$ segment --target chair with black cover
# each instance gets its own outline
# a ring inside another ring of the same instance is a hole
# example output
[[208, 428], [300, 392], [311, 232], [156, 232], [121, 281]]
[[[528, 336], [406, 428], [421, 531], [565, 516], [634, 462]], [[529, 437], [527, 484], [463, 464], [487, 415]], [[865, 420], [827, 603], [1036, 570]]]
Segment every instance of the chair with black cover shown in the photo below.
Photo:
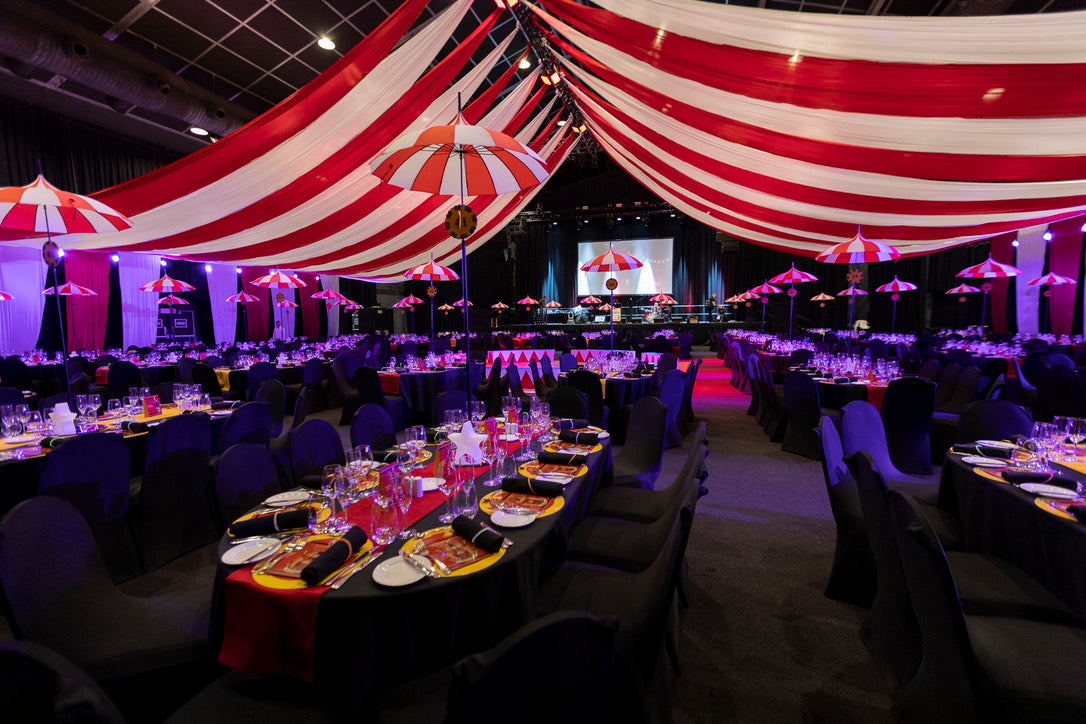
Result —
[[1041, 376], [1037, 383], [1038, 403], [1034, 408], [1038, 420], [1049, 420], [1054, 416], [1086, 417], [1086, 397], [1083, 393], [1081, 380], [1075, 368], [1062, 364], [1051, 367], [1048, 373]]
[[941, 369], [938, 375], [936, 390], [933, 406], [934, 410], [939, 410], [953, 398], [956, 385], [957, 379], [961, 372], [961, 366], [955, 362], [950, 362]]
[[271, 423], [271, 437], [277, 437], [282, 433], [285, 410], [285, 388], [283, 384], [278, 378], [265, 380], [259, 387], [255, 397], [255, 401], [267, 403], [270, 407]]
[[410, 356], [417, 356], [417, 350], [418, 346], [416, 342], [412, 340], [406, 340], [398, 345], [398, 352], [402, 359]]
[[19, 638], [47, 646], [73, 662], [99, 683], [133, 720], [143, 720], [122, 703], [129, 700], [153, 707], [181, 684], [198, 678], [207, 661], [211, 581], [198, 589], [138, 598], [124, 593], [112, 583], [90, 529], [73, 504], [51, 496], [40, 496], [19, 503], [0, 520], [0, 579], [12, 632]]
[[53, 407], [60, 403], [68, 404], [70, 409], [75, 412], [75, 405], [71, 403], [69, 394], [65, 392], [53, 395], [39, 400], [39, 410], [42, 413], [43, 419], [48, 417], [51, 412]]
[[679, 423], [679, 416], [681, 412], [682, 398], [684, 383], [682, 372], [676, 369], [666, 374], [659, 390], [659, 401], [667, 407], [665, 433], [665, 448], [677, 447], [682, 445], [683, 436]]
[[290, 464], [294, 483], [316, 488], [320, 486], [323, 466], [327, 464], [345, 464], [345, 456], [340, 435], [336, 428], [327, 421], [316, 418], [307, 420], [289, 433]]
[[327, 405], [324, 393], [323, 383], [325, 374], [324, 360], [315, 357], [306, 361], [303, 367], [301, 383], [286, 386], [288, 393], [300, 395], [303, 389], [311, 390], [308, 398], [314, 406], [314, 409], [325, 409]]
[[972, 354], [963, 349], [950, 349], [945, 352], [945, 357], [948, 362], [959, 364], [963, 369], [973, 365], [974, 363]]
[[939, 361], [935, 358], [931, 358], [922, 363], [917, 371], [917, 375], [922, 378], [927, 380], [934, 381], [939, 377], [942, 367]]
[[[604, 405], [603, 392], [603, 387], [600, 377], [595, 373], [586, 369], [579, 369], [567, 373], [567, 384], [585, 393], [589, 404], [589, 417], [591, 424], [608, 429], [609, 415], [609, 408]], [[681, 388], [679, 389], [680, 398], [679, 402], [681, 405]]]
[[268, 497], [282, 490], [275, 463], [270, 452], [262, 445], [250, 443], [239, 443], [226, 449], [214, 464], [214, 488], [216, 507], [216, 516], [220, 531], [224, 531], [229, 524], [259, 504]]
[[108, 388], [92, 385], [90, 379], [86, 373], [77, 373], [72, 375], [68, 382], [68, 389], [71, 395], [89, 394], [97, 390], [96, 394], [108, 393]]
[[852, 401], [844, 407], [842, 419], [842, 434], [843, 448], [846, 455], [852, 455], [862, 451], [868, 453], [874, 460], [880, 473], [892, 488], [899, 489], [920, 498], [929, 503], [934, 503], [938, 496], [938, 482], [922, 477], [910, 475], [899, 470], [890, 459], [884, 426], [878, 410], [867, 401]]
[[876, 571], [856, 484], [845, 463], [840, 434], [831, 417], [822, 417], [819, 431], [821, 436], [823, 472], [836, 529], [834, 558], [824, 594], [828, 598], [867, 608], [871, 606], [876, 587]]
[[1001, 399], [993, 399], [979, 401], [966, 410], [961, 416], [957, 428], [956, 442], [961, 443], [983, 440], [997, 440], [1012, 439], [1018, 436], [1029, 436], [1033, 423], [1032, 417], [1027, 409], [1010, 401]]
[[120, 583], [144, 572], [126, 518], [130, 504], [129, 466], [130, 458], [128, 447], [119, 435], [103, 432], [95, 432], [77, 436], [67, 440], [45, 457], [40, 474], [36, 494], [62, 498], [74, 505], [92, 531], [113, 581]]
[[223, 425], [221, 440], [221, 446], [223, 450], [238, 444], [245, 443], [257, 444], [267, 449], [273, 436], [272, 431], [272, 416], [268, 402], [254, 401], [245, 403], [234, 409]]
[[655, 370], [653, 383], [655, 388], [659, 388], [663, 383], [664, 378], [668, 372], [677, 368], [678, 357], [666, 351], [659, 356]]
[[0, 405], [14, 405], [26, 403], [26, 399], [20, 389], [13, 387], [0, 387]]
[[654, 352], [663, 353], [670, 353], [671, 345], [671, 341], [666, 337], [662, 335], [658, 335], [653, 338], [652, 347]]
[[536, 396], [540, 399], [544, 399], [551, 389], [546, 384], [540, 374], [537, 362], [534, 358], [529, 361], [529, 368]]
[[126, 724], [126, 719], [107, 694], [93, 679], [72, 662], [46, 646], [29, 641], [8, 638], [0, 640], [0, 708], [14, 722], [84, 722], [96, 724]]
[[613, 459], [613, 485], [640, 488], [651, 490], [660, 472], [669, 411], [663, 401], [654, 397], [643, 397], [634, 404], [629, 419], [626, 439], [621, 451]]
[[203, 360], [203, 363], [207, 365], [213, 369], [218, 368], [223, 368], [228, 366], [225, 359], [218, 355], [211, 354], [206, 356]]
[[589, 407], [587, 395], [576, 388], [567, 385], [559, 387], [548, 395], [547, 400], [552, 417], [585, 420], [589, 420]]
[[782, 445], [782, 450], [815, 459], [820, 459], [822, 452], [817, 430], [821, 413], [817, 387], [813, 379], [804, 372], [792, 371], [785, 375], [783, 381], [783, 403], [787, 418], [787, 424]]
[[192, 379], [194, 384], [200, 384], [202, 392], [209, 395], [214, 398], [222, 398], [222, 389], [218, 378], [213, 369], [204, 364], [195, 364], [191, 369]]
[[543, 355], [540, 360], [542, 378], [546, 387], [550, 390], [558, 388], [558, 383], [554, 373], [551, 359], [549, 355]]
[[147, 454], [137, 505], [133, 508], [131, 519], [139, 550], [145, 569], [151, 571], [172, 560], [201, 546], [214, 543], [217, 533], [208, 497], [211, 481], [209, 452], [211, 445], [210, 419], [203, 415], [182, 415], [170, 418], [150, 430], [147, 440]]
[[357, 389], [361, 404], [376, 403], [384, 407], [392, 419], [396, 430], [404, 429], [411, 424], [411, 412], [404, 397], [400, 395], [386, 394], [382, 388], [379, 373], [375, 369], [367, 367], [361, 367], [355, 372], [354, 382]]
[[524, 391], [522, 375], [518, 365], [511, 361], [506, 365], [506, 385], [508, 389], [508, 396], [514, 397], [520, 400], [523, 407], [530, 399], [530, 396]]
[[22, 390], [30, 390], [33, 383], [29, 368], [18, 355], [10, 355], [0, 359], [0, 384]]
[[369, 445], [374, 451], [385, 450], [393, 447], [396, 443], [395, 430], [392, 419], [384, 408], [375, 403], [366, 403], [356, 412], [351, 422], [350, 431], [352, 446]]
[[696, 383], [696, 378], [703, 360], [699, 359], [691, 362], [684, 374], [684, 386], [682, 404], [679, 419], [682, 430], [684, 434], [689, 432], [689, 424], [694, 423], [696, 420], [692, 408], [692, 399], [694, 387]]
[[186, 357], [182, 357], [175, 365], [175, 375], [177, 380], [183, 383], [190, 384], [195, 384], [192, 373], [195, 366], [198, 362], [192, 358]]
[[1068, 663], [1086, 661], [1086, 628], [993, 615], [969, 615], [962, 597], [960, 575], [953, 568], [921, 506], [904, 496], [892, 492], [889, 505], [892, 534], [896, 542], [913, 616], [917, 622], [921, 654], [917, 671], [895, 697], [895, 714], [903, 721], [929, 722], [1010, 721], [1079, 722], [1086, 720], [1086, 669]]
[[574, 354], [567, 351], [562, 354], [559, 358], [559, 364], [560, 372], [566, 373], [578, 367], [578, 363]]
[[143, 383], [139, 369], [134, 363], [123, 360], [111, 363], [108, 372], [108, 384], [110, 396], [116, 399], [122, 398], [128, 394], [128, 390], [133, 387], [141, 387]]
[[[955, 379], [952, 393], [948, 399], [933, 401], [937, 419], [953, 419], [956, 423], [957, 417], [972, 403], [976, 400], [978, 392], [980, 372], [976, 366], [969, 366], [961, 369]], [[942, 374], [939, 382], [942, 384]], [[937, 397], [941, 397], [937, 391]]]
[[161, 404], [168, 404], [173, 403], [173, 391], [175, 382], [161, 382], [151, 389], [152, 395], [157, 396]]
[[434, 401], [431, 420], [433, 426], [444, 425], [444, 413], [449, 410], [468, 410], [468, 400], [467, 393], [462, 390], [450, 390], [436, 395]]
[[905, 377], [893, 380], [888, 384], [881, 407], [880, 413], [888, 445], [888, 453], [895, 467], [904, 473], [931, 474], [931, 451], [930, 432], [933, 410], [935, 387], [929, 382], [920, 378]]
[[[332, 381], [334, 388], [333, 397], [337, 398], [342, 408], [339, 425], [348, 425], [354, 413], [362, 403], [359, 398], [357, 390], [349, 380], [346, 368], [348, 356], [342, 354], [336, 356], [331, 363], [332, 375]], [[336, 400], [330, 400], [330, 404], [335, 404]]]
[[275, 364], [271, 362], [256, 362], [248, 369], [247, 380], [246, 400], [255, 400], [257, 391], [263, 382], [270, 379], [278, 379], [278, 370]]

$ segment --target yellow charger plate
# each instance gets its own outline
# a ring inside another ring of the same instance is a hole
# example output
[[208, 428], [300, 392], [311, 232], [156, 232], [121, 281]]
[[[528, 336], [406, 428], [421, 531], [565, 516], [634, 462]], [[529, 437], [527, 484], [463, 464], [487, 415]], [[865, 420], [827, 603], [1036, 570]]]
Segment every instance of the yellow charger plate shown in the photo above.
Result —
[[[537, 518], [546, 517], [560, 511], [564, 506], [564, 497], [560, 496], [555, 496], [536, 516]], [[480, 500], [480, 510], [489, 515], [494, 514], [497, 510], [490, 499], [504, 492], [499, 490], [488, 494]]]
[[[550, 441], [544, 444], [543, 449], [548, 452], [573, 452], [564, 448], [565, 445], [573, 445], [579, 447], [588, 447], [574, 443], [570, 443], [554, 440], [556, 441]], [[589, 454], [601, 452], [603, 448], [602, 444], [597, 443], [587, 451], [579, 454]]]
[[[519, 466], [518, 471], [521, 475], [532, 478], [537, 477], [540, 473], [540, 464], [536, 461], [529, 461]], [[588, 469], [586, 465], [581, 465], [573, 475], [574, 478], [580, 477], [588, 473]]]
[[[1037, 497], [1034, 500], [1035, 505], [1040, 508], [1059, 517], [1074, 521], [1077, 520], [1074, 515], [1068, 512], [1054, 500]], [[1066, 504], [1073, 504], [1078, 501], [1062, 501]]]
[[[486, 569], [502, 558], [505, 554], [505, 548], [501, 548], [496, 552], [483, 557], [476, 561], [468, 565], [453, 571], [444, 577], [457, 577], [471, 574]], [[440, 526], [440, 527], [428, 530], [421, 533], [419, 537], [424, 540], [431, 536], [441, 535], [446, 534], [452, 531], [452, 526]]]
[[[290, 578], [267, 573], [255, 573], [255, 567], [260, 563], [256, 563], [251, 574], [253, 580], [259, 585], [266, 588], [278, 590], [298, 590], [312, 587], [299, 578]], [[364, 546], [344, 563], [341, 568], [349, 565], [365, 555], [374, 548], [373, 540], [367, 540]], [[310, 536], [309, 540], [322, 540], [338, 537], [324, 534]]]
[[[320, 511], [318, 517], [318, 521], [325, 521], [331, 514], [331, 509], [318, 502], [309, 502], [304, 504], [296, 506], [285, 506], [277, 511], [278, 512], [297, 510], [307, 508], [319, 507]], [[258, 516], [257, 512], [249, 512], [234, 521], [235, 523], [251, 519]], [[262, 512], [259, 515], [271, 515], [274, 513]], [[227, 534], [230, 538], [236, 537], [228, 531]], [[304, 527], [303, 528], [291, 529], [288, 530], [302, 531]], [[284, 533], [289, 531], [279, 531]]]

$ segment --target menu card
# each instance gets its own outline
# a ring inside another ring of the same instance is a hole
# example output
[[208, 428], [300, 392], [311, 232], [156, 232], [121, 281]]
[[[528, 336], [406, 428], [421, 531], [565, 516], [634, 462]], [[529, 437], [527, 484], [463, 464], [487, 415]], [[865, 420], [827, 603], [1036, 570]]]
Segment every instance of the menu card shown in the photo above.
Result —
[[336, 538], [326, 538], [317, 540], [309, 540], [302, 549], [286, 555], [278, 560], [270, 567], [263, 572], [286, 578], [299, 579], [302, 571], [316, 558], [339, 539]]
[[426, 535], [422, 540], [429, 556], [440, 561], [450, 570], [458, 570], [491, 554], [463, 538], [450, 528], [443, 528]]

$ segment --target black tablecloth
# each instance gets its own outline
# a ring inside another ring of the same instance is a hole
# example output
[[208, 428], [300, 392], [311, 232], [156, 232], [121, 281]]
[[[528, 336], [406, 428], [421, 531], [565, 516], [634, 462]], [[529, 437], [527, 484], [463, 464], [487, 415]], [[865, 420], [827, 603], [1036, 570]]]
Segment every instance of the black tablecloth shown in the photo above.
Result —
[[400, 393], [404, 398], [409, 408], [414, 412], [428, 415], [432, 409], [434, 400], [437, 394], [452, 390], [465, 390], [465, 370], [461, 368], [451, 368], [442, 371], [401, 373], [398, 377]]

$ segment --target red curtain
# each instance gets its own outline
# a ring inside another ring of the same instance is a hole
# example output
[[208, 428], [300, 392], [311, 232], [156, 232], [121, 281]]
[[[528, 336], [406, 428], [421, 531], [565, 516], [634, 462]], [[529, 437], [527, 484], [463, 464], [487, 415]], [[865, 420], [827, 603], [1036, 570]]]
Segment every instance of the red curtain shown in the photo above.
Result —
[[248, 341], [265, 341], [268, 337], [268, 322], [269, 290], [249, 283], [269, 273], [266, 267], [242, 267], [242, 287], [244, 292], [258, 297], [258, 301], [249, 303], [245, 305], [248, 318]]
[[[1007, 317], [1007, 300], [1009, 284], [1009, 279], [994, 279], [981, 281], [992, 281], [993, 287], [990, 295], [991, 301], [991, 310], [992, 330], [997, 333], [1004, 333], [1008, 332]], [[994, 261], [1014, 265], [1014, 248], [1011, 243], [1016, 239], [1016, 233], [1007, 233], [991, 238], [991, 253]], [[963, 280], [968, 283], [969, 279]]]
[[107, 253], [80, 251], [66, 251], [64, 262], [66, 279], [96, 292], [97, 296], [70, 296], [67, 301], [67, 324], [68, 346], [70, 350], [99, 350], [103, 348], [108, 314], [110, 258]]
[[303, 335], [310, 339], [315, 339], [319, 337], [319, 307], [325, 300], [313, 299], [312, 295], [320, 290], [320, 275], [308, 274], [298, 274], [307, 285], [306, 287], [299, 289], [299, 307], [297, 311], [302, 315]]
[[[1053, 223], [1048, 227], [1053, 237], [1049, 243], [1049, 271], [1078, 281], [1081, 263], [1083, 240], [1082, 226], [1086, 218], [1082, 216]], [[1051, 332], [1058, 334], [1070, 334], [1074, 316], [1074, 304], [1076, 296], [1076, 285], [1067, 284], [1048, 287], [1051, 292], [1050, 301]]]

